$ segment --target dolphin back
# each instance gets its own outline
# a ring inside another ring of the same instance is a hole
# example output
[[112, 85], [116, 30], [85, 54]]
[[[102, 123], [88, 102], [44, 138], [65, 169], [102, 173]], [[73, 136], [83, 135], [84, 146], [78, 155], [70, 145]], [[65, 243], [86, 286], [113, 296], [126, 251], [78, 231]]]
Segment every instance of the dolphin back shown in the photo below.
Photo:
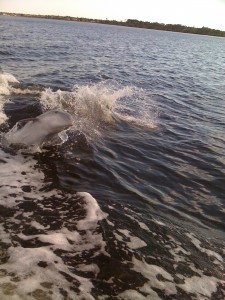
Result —
[[63, 142], [66, 140], [63, 135], [63, 140], [58, 134], [72, 125], [72, 118], [70, 114], [64, 111], [58, 110], [53, 110], [46, 112], [35, 118], [24, 119], [17, 122], [14, 127], [5, 134], [3, 140], [5, 146], [8, 147], [31, 148], [40, 147], [44, 144], [48, 144], [50, 145], [55, 144], [59, 144], [59, 139]]
[[23, 128], [28, 122], [33, 122], [31, 123], [36, 122], [38, 122], [38, 119], [34, 118], [27, 118], [29, 119], [24, 119], [17, 122], [14, 127], [16, 126], [17, 130], [19, 130]]

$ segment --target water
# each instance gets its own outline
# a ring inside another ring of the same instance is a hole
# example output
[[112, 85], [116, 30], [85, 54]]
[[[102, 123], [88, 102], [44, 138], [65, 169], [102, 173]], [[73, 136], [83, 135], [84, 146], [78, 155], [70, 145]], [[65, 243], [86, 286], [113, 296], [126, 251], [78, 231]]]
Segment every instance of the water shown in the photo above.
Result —
[[[1, 174], [0, 199], [0, 294], [2, 299], [225, 299], [224, 277], [225, 200], [224, 193], [225, 163], [224, 131], [225, 121], [225, 87], [224, 78], [225, 56], [224, 51], [225, 39], [213, 37], [85, 23], [10, 17], [0, 17], [1, 46], [0, 53], [1, 68], [0, 81], [0, 125], [2, 140], [0, 151]], [[73, 119], [73, 125], [61, 134], [62, 143], [54, 145], [50, 140], [47, 146], [32, 151], [8, 147], [4, 142], [4, 138], [17, 121], [35, 117], [54, 108], [70, 113]]]

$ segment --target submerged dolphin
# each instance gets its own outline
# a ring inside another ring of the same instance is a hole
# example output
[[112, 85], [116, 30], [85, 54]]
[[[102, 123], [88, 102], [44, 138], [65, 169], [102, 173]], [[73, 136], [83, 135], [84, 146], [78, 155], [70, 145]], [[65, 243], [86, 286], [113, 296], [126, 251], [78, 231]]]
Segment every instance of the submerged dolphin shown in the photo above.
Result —
[[8, 146], [26, 147], [33, 146], [40, 146], [47, 141], [56, 135], [60, 132], [66, 129], [72, 125], [72, 118], [70, 114], [64, 111], [60, 110], [50, 110], [35, 118], [27, 119], [22, 120], [16, 123], [16, 124], [9, 132], [4, 135], [3, 140], [4, 144]]

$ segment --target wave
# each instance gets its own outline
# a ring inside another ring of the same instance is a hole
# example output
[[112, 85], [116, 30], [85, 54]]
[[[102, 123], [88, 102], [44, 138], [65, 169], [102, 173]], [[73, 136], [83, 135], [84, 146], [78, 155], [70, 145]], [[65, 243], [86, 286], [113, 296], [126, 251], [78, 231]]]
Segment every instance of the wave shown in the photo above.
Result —
[[[219, 253], [211, 250], [208, 241], [206, 245], [191, 233], [186, 231], [182, 236], [164, 223], [156, 219], [143, 220], [142, 215], [127, 206], [109, 201], [102, 209], [94, 197], [86, 192], [71, 192], [55, 187], [43, 163], [39, 156], [26, 156], [21, 153], [12, 155], [0, 149], [1, 164], [0, 173], [2, 180], [0, 188], [0, 206], [3, 213], [0, 217], [0, 228], [1, 242], [0, 246], [1, 280], [0, 299], [8, 299], [8, 295], [16, 299], [107, 299], [111, 297], [118, 299], [141, 299], [150, 298], [159, 299], [167, 297], [177, 299], [184, 297], [192, 299], [192, 294], [196, 298], [210, 299], [224, 283], [222, 279], [223, 259]], [[48, 170], [51, 166], [51, 153], [40, 154], [49, 162]], [[198, 264], [194, 263], [196, 259], [196, 251], [202, 254], [198, 259]], [[204, 272], [207, 268], [211, 272]], [[194, 251], [188, 252], [194, 247]]]
[[6, 101], [9, 101], [3, 96], [10, 95], [10, 84], [18, 82], [17, 80], [12, 74], [3, 72], [0, 68], [0, 125], [6, 122], [7, 118], [8, 119], [5, 113], [4, 112], [4, 105]]
[[[105, 243], [102, 235], [99, 231], [99, 222], [108, 217], [100, 208], [96, 200], [88, 193], [83, 192], [75, 193], [66, 193], [56, 188], [51, 189], [45, 181], [45, 176], [35, 159], [31, 156], [25, 156], [20, 153], [11, 155], [0, 149], [1, 163], [0, 173], [2, 178], [0, 191], [1, 195], [0, 204], [1, 209], [10, 214], [9, 219], [6, 215], [8, 222], [7, 230], [0, 217], [1, 247], [0, 245], [1, 258], [7, 255], [7, 262], [1, 261], [1, 285], [0, 296], [2, 300], [9, 289], [13, 288], [11, 295], [15, 293], [22, 298], [28, 295], [35, 297], [35, 292], [41, 289], [47, 298], [48, 291], [51, 287], [56, 299], [62, 290], [73, 298], [80, 293], [87, 296], [93, 286], [91, 282], [84, 274], [88, 271], [95, 274], [99, 272], [97, 264], [83, 265], [78, 257], [87, 252], [91, 252], [91, 256], [108, 255], [105, 250]], [[77, 272], [73, 272], [69, 262], [75, 259], [78, 263]], [[62, 252], [68, 256], [67, 263], [63, 259]], [[72, 285], [77, 287], [76, 293], [70, 289]], [[60, 224], [55, 226], [56, 214]], [[12, 283], [16, 277], [18, 282], [12, 287]], [[51, 215], [55, 220], [51, 223]], [[47, 272], [42, 272], [44, 267]], [[69, 279], [74, 280], [71, 284]]]
[[114, 124], [118, 120], [144, 127], [153, 128], [157, 126], [157, 117], [158, 115], [156, 107], [149, 95], [143, 90], [134, 86], [122, 86], [115, 81], [108, 80], [106, 81], [102, 81], [96, 84], [82, 85], [75, 85], [71, 91], [64, 91], [60, 90], [54, 91], [49, 88], [42, 92], [40, 100], [43, 110], [54, 109], [59, 108], [67, 111], [72, 114], [75, 122], [74, 128], [88, 135], [95, 133], [101, 134], [102, 123]]
[[12, 74], [4, 72], [0, 69], [0, 95], [10, 95], [10, 84], [13, 83], [19, 83], [19, 82]]
[[6, 122], [7, 118], [8, 119], [5, 113], [4, 112], [4, 102], [5, 104], [4, 99], [3, 101], [0, 95], [0, 125]]
[[[0, 149], [0, 175], [2, 179], [0, 189], [0, 206], [2, 213], [0, 217], [0, 228], [1, 242], [0, 246], [1, 280], [0, 299], [7, 299], [7, 295], [20, 299], [28, 298], [35, 299], [92, 299], [97, 298], [107, 299], [111, 297], [119, 299], [169, 298], [182, 298], [201, 297], [208, 299], [222, 288], [223, 251], [184, 228], [169, 224], [157, 214], [145, 211], [146, 219], [142, 216], [143, 210], [112, 198], [106, 188], [101, 195], [103, 199], [91, 189], [76, 184], [76, 177], [80, 178], [79, 164], [83, 163], [77, 153], [85, 154], [78, 146], [75, 151], [69, 141], [61, 147], [51, 147], [41, 152], [28, 155], [22, 151], [5, 150]], [[157, 109], [146, 91], [133, 86], [122, 86], [114, 81], [103, 81], [97, 84], [77, 85], [70, 91], [55, 90], [48, 88], [17, 85], [9, 85], [10, 95], [2, 95], [3, 102], [12, 99], [19, 102], [24, 99], [29, 101], [35, 89], [35, 98], [40, 105], [42, 112], [57, 109], [65, 110], [73, 117], [74, 125], [68, 134], [69, 138], [78, 140], [78, 135], [74, 134], [77, 130], [83, 132], [85, 138], [103, 134], [106, 127], [115, 129], [122, 124], [144, 128], [151, 128], [157, 125]], [[96, 170], [89, 162], [87, 175], [91, 186]], [[59, 183], [61, 176], [69, 186]], [[30, 109], [20, 115], [29, 117]], [[73, 161], [77, 168], [73, 168], [67, 161]], [[35, 106], [32, 111], [37, 114]], [[60, 168], [67, 170], [61, 173]], [[81, 137], [80, 148], [83, 141]], [[207, 268], [210, 272], [206, 273]]]
[[0, 104], [0, 124], [5, 122], [7, 119], [4, 109], [4, 104], [12, 98], [17, 99], [15, 98], [23, 95], [24, 99], [30, 95], [35, 96], [41, 107], [42, 112], [53, 109], [59, 109], [64, 110], [70, 113], [74, 120], [73, 130], [83, 132], [87, 138], [93, 139], [97, 136], [101, 136], [102, 132], [106, 125], [115, 124], [119, 121], [122, 121], [131, 124], [148, 128], [154, 128], [157, 124], [157, 110], [155, 104], [145, 90], [132, 86], [124, 86], [113, 80], [108, 80], [86, 85], [75, 85], [71, 91], [60, 90], [56, 90], [35, 84], [22, 85], [12, 74], [1, 72], [0, 77], [0, 93], [2, 97]]

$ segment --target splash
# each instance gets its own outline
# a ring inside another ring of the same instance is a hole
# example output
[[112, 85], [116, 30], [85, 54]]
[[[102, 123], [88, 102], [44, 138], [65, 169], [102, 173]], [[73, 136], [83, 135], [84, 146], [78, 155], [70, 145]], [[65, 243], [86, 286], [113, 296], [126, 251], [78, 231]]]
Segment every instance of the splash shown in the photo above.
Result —
[[24, 95], [24, 97], [31, 95], [35, 95], [37, 101], [40, 101], [41, 108], [43, 112], [54, 109], [58, 109], [66, 111], [71, 114], [74, 122], [71, 132], [81, 132], [90, 142], [102, 140], [105, 129], [113, 125], [126, 123], [132, 126], [136, 126], [146, 128], [154, 128], [157, 124], [157, 108], [151, 97], [146, 90], [137, 87], [132, 85], [124, 86], [116, 81], [112, 80], [102, 81], [98, 83], [82, 85], [75, 85], [71, 91], [59, 90], [55, 91], [50, 88], [45, 88], [38, 85], [21, 85], [14, 76], [8, 73], [0, 72], [0, 94], [2, 94], [2, 98], [0, 98], [0, 124], [6, 123], [7, 117], [4, 111], [4, 106], [9, 97], [16, 97], [16, 95]]
[[18, 81], [12, 74], [8, 73], [6, 73], [0, 70], [0, 95], [10, 95], [10, 83], [18, 83]]
[[4, 97], [5, 96], [10, 95], [10, 83], [14, 83], [18, 82], [16, 78], [11, 74], [3, 72], [0, 68], [0, 125], [4, 123], [8, 119], [5, 113], [4, 112], [4, 104], [9, 100]]
[[106, 121], [110, 122], [116, 101], [124, 97], [128, 96], [132, 94], [132, 89], [129, 87], [124, 87], [120, 88], [115, 84], [110, 83], [105, 81], [97, 84], [89, 85], [75, 85], [72, 91], [70, 92], [58, 90], [59, 91], [54, 92], [49, 88], [44, 91], [41, 96], [41, 103], [44, 110], [49, 109], [59, 108], [68, 110], [73, 113], [75, 117], [81, 118], [85, 117], [91, 119], [97, 119]]
[[135, 86], [132, 86], [132, 94], [120, 99], [120, 101], [117, 101], [115, 107], [114, 112], [117, 117], [122, 120], [128, 123], [132, 124], [136, 126], [148, 128], [153, 128], [157, 127], [158, 110], [150, 94], [149, 95], [145, 89], [139, 88]]
[[0, 125], [4, 123], [6, 123], [4, 122], [8, 119], [5, 113], [4, 112], [4, 106], [5, 102], [3, 98], [0, 96]]
[[22, 95], [31, 94], [35, 94], [39, 95], [42, 90], [44, 89], [43, 86], [39, 85], [32, 84], [24, 85], [19, 82], [16, 78], [16, 77], [9, 73], [2, 71], [0, 67], [0, 95], [4, 96], [8, 96], [14, 94]]
[[72, 114], [76, 125], [76, 129], [85, 133], [100, 133], [100, 128], [102, 123], [111, 124], [117, 119], [140, 126], [143, 126], [152, 128], [156, 126], [157, 115], [155, 111], [155, 106], [152, 100], [145, 90], [132, 86], [122, 86], [115, 81], [103, 81], [99, 83], [88, 85], [75, 85], [71, 92], [59, 90], [55, 92], [49, 88], [42, 92], [40, 101], [44, 111], [51, 109], [59, 108], [67, 111]]

